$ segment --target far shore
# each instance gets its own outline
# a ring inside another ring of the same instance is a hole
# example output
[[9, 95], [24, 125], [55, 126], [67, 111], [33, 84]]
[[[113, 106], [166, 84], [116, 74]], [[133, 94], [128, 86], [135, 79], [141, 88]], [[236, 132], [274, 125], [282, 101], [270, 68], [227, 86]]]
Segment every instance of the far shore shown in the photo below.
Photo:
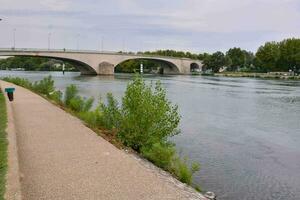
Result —
[[243, 77], [256, 78], [273, 79], [281, 79], [296, 80], [300, 80], [300, 75], [296, 76], [292, 75], [290, 75], [287, 73], [280, 72], [276, 73], [276, 72], [267, 73], [263, 73], [245, 72], [224, 72], [220, 73], [216, 73], [211, 75], [213, 76], [230, 77]]

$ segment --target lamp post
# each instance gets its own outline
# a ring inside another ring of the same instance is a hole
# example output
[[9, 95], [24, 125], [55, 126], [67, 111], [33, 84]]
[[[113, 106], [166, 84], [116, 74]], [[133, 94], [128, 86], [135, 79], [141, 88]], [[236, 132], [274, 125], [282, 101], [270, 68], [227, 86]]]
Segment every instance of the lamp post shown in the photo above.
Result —
[[13, 49], [15, 49], [16, 43], [16, 28], [14, 28], [13, 31]]
[[76, 37], [77, 39], [76, 44], [77, 52], [79, 49], [79, 40], [80, 34], [77, 34]]
[[51, 38], [51, 33], [48, 33], [48, 50], [50, 50], [50, 46]]
[[102, 35], [99, 43], [99, 50], [103, 52], [103, 42], [104, 44], [103, 40], [103, 36]]

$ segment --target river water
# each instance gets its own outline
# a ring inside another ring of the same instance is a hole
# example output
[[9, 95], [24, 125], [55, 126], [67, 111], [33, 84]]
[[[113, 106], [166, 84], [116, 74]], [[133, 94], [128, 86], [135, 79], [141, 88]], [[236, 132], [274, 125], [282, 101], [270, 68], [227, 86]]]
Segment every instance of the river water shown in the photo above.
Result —
[[[166, 89], [169, 99], [174, 103], [178, 104], [182, 118], [180, 125], [181, 134], [172, 139], [180, 150], [182, 155], [187, 155], [193, 160], [201, 163], [201, 171], [195, 175], [195, 182], [201, 185], [202, 189], [214, 191], [220, 200], [300, 200], [300, 81], [276, 80], [268, 80], [244, 78], [187, 76], [163, 76], [145, 75], [146, 81], [160, 80]], [[128, 82], [132, 79], [132, 75], [118, 74], [111, 76], [82, 76], [78, 73], [67, 73], [63, 76], [60, 72], [16, 72], [0, 71], [0, 77], [9, 75], [23, 77], [33, 80], [39, 80], [46, 76], [51, 74], [58, 89], [64, 90], [67, 85], [74, 84], [78, 86], [82, 95], [87, 97], [92, 96], [96, 98], [105, 97], [106, 92], [112, 92], [119, 100], [122, 96]]]

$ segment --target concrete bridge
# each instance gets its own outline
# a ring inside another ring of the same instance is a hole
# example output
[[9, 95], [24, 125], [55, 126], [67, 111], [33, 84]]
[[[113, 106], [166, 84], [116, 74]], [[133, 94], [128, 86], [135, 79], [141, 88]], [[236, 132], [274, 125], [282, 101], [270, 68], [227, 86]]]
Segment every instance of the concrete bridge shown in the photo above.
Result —
[[34, 49], [0, 49], [0, 56], [34, 56], [50, 58], [56, 59], [69, 62], [73, 64], [80, 70], [81, 74], [108, 75], [114, 74], [114, 68], [119, 64], [128, 60], [139, 59], [150, 60], [155, 61], [160, 64], [164, 74], [190, 74], [193, 70], [202, 71], [202, 62], [199, 60], [194, 60], [186, 58], [165, 57], [161, 56], [153, 56], [138, 54], [130, 54], [111, 52], [85, 51], [63, 50], [56, 50]]

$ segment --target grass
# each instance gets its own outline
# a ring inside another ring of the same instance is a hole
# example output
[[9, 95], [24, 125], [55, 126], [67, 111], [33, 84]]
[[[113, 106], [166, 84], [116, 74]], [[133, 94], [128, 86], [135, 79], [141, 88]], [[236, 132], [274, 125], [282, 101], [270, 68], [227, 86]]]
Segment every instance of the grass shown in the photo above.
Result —
[[3, 94], [0, 89], [0, 200], [4, 200], [5, 186], [6, 181], [7, 163], [7, 146], [8, 144], [5, 130], [7, 125], [7, 117], [5, 101], [4, 94]]

